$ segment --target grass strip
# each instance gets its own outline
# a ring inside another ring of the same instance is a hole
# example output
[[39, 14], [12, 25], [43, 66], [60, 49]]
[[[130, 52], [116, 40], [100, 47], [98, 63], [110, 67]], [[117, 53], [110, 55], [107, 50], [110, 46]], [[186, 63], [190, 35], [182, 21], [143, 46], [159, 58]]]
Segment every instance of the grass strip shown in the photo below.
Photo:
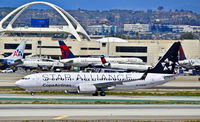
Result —
[[21, 103], [38, 104], [44, 104], [42, 103], [49, 104], [63, 104], [67, 103], [74, 104], [200, 104], [200, 101], [196, 100], [136, 100], [128, 99], [124, 100], [116, 99], [59, 99], [61, 98], [57, 99], [39, 98], [0, 98], [0, 104], [4, 104]]
[[[200, 96], [200, 90], [186, 91], [165, 91], [154, 89], [156, 90], [146, 91], [137, 90], [135, 91], [106, 91], [106, 95], [112, 95], [129, 96]], [[86, 95], [86, 94], [69, 93], [66, 94], [64, 91], [36, 91], [35, 94], [44, 95], [50, 95], [54, 94], [55, 95]], [[18, 88], [14, 88], [12, 89], [0, 89], [0, 92], [4, 94], [30, 94], [30, 92], [25, 91], [22, 89]], [[87, 95], [91, 95], [92, 94], [87, 94]]]

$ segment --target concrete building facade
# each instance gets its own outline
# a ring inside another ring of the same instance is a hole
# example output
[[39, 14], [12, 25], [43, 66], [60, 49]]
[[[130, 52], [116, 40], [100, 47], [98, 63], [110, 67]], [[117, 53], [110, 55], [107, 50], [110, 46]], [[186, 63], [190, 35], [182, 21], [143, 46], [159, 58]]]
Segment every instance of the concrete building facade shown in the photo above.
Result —
[[148, 24], [142, 24], [139, 23], [135, 24], [124, 24], [124, 31], [128, 31], [137, 32], [149, 32], [150, 30], [150, 25]]
[[[126, 40], [129, 42], [99, 42], [95, 40], [87, 41], [79, 41], [72, 39], [68, 39], [63, 41], [65, 41], [65, 42], [76, 56], [86, 57], [103, 55], [107, 56], [107, 55], [111, 56], [122, 57], [138, 57], [142, 59], [146, 62], [151, 65], [155, 65], [159, 58], [166, 52], [173, 42], [178, 41], [176, 40]], [[27, 46], [25, 52], [26, 55], [30, 54], [35, 55], [39, 55], [40, 46], [37, 41], [41, 41], [41, 54], [44, 55], [50, 56], [54, 58], [58, 58], [61, 57], [61, 54], [58, 42], [57, 40], [52, 40], [52, 38], [48, 37], [0, 37], [0, 50], [1, 54], [6, 53], [10, 54], [16, 47], [22, 40], [27, 40]], [[181, 40], [182, 45], [187, 58], [199, 58], [200, 56], [200, 40]]]
[[110, 34], [117, 33], [117, 26], [109, 25], [92, 25], [87, 27], [87, 31], [91, 34], [96, 35], [106, 35]]

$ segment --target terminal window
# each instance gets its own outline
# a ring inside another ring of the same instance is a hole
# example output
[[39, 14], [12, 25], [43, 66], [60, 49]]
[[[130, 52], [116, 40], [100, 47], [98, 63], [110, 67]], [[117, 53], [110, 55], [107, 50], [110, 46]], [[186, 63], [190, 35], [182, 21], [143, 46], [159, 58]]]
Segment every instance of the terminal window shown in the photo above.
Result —
[[106, 43], [102, 43], [102, 47], [106, 47]]
[[[37, 48], [60, 48], [60, 46], [37, 46]], [[71, 48], [69, 45], [68, 48]]]
[[100, 48], [81, 48], [81, 50], [100, 50]]
[[[4, 49], [16, 49], [17, 48], [19, 44], [6, 44], [5, 42], [4, 47]], [[26, 45], [25, 49], [28, 50], [32, 50], [32, 44], [26, 44]]]
[[123, 52], [130, 53], [128, 52], [142, 53], [147, 53], [147, 47], [143, 47], [129, 46], [116, 46], [116, 52]]

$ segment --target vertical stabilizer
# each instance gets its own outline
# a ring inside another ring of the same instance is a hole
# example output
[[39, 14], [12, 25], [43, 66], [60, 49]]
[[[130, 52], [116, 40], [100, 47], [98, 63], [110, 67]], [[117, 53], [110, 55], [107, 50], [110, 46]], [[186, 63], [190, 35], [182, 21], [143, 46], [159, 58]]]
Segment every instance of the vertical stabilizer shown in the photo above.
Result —
[[185, 60], [186, 58], [185, 54], [181, 45], [179, 48], [179, 60]]
[[64, 41], [59, 40], [59, 43], [62, 55], [62, 59], [75, 58], [74, 54], [73, 54], [69, 48], [64, 42]]
[[154, 68], [150, 69], [149, 72], [150, 73], [158, 73], [169, 74], [173, 74], [174, 72], [174, 70], [176, 62], [178, 62], [178, 52], [181, 46], [180, 42], [174, 42], [173, 44], [168, 50], [165, 54], [159, 61]]
[[100, 56], [102, 64], [105, 64], [106, 62], [105, 56], [103, 55]]
[[18, 60], [23, 58], [24, 52], [26, 45], [26, 40], [24, 40], [24, 42], [23, 40], [11, 55], [5, 58], [6, 59]]

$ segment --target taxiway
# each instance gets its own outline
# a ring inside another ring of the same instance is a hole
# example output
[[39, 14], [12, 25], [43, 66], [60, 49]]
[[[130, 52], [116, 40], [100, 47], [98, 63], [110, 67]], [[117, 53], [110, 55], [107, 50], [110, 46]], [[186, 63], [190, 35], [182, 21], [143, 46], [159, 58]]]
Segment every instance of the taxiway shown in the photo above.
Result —
[[94, 104], [88, 105], [56, 105], [52, 104], [44, 105], [27, 105], [22, 104], [18, 105], [4, 105], [0, 107], [0, 116], [1, 120], [200, 120], [200, 105], [92, 105]]

